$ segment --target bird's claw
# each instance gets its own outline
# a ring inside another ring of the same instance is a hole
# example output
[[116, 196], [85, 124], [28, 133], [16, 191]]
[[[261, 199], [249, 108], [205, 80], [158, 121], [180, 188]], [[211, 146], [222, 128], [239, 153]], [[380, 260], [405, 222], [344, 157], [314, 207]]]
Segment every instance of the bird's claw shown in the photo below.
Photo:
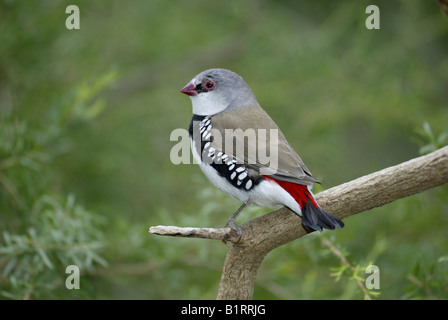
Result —
[[[235, 234], [238, 236], [236, 237], [241, 237], [242, 233], [242, 228], [240, 227], [236, 224], [234, 219], [229, 219], [225, 226], [225, 228], [230, 228], [231, 230], [229, 234]], [[224, 244], [228, 245], [227, 242], [229, 240], [222, 240]]]
[[234, 219], [229, 219], [226, 225], [225, 226], [226, 228], [230, 228], [233, 232], [236, 232], [238, 236], [241, 236], [242, 234], [242, 228], [237, 225]]

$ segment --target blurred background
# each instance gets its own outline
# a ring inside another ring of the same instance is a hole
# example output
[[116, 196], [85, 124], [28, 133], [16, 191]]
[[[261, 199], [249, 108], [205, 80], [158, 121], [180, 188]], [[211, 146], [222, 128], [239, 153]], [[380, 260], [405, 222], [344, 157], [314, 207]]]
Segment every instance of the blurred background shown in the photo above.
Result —
[[[243, 76], [266, 111], [270, 114], [312, 172], [323, 184], [316, 192], [424, 154], [448, 143], [448, 20], [435, 1], [280, 1], [118, 1], [0, 0], [0, 295], [2, 299], [215, 299], [227, 247], [219, 241], [151, 236], [147, 229], [153, 225], [222, 227], [240, 204], [218, 191], [208, 182], [197, 165], [174, 165], [170, 160], [170, 150], [178, 141], [170, 141], [170, 133], [176, 128], [188, 128], [191, 117], [191, 102], [178, 91], [200, 71], [214, 67], [228, 68]], [[257, 276], [254, 299], [448, 299], [448, 189], [446, 185], [343, 220], [345, 229], [313, 234], [278, 248], [267, 256]], [[367, 278], [364, 267], [372, 263], [380, 267], [380, 289], [364, 291], [356, 280]], [[67, 290], [65, 267], [76, 264], [81, 271], [80, 290]], [[65, 8], [74, 3], [80, 8], [80, 30], [67, 30]], [[380, 8], [380, 30], [367, 30], [365, 8], [372, 3]], [[239, 224], [273, 210], [250, 208], [238, 220]]]

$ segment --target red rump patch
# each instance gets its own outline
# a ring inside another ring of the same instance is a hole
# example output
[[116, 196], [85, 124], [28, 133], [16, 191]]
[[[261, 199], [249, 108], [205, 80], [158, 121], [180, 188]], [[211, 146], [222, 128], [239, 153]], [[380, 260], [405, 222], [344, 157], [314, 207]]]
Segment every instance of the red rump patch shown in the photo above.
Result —
[[309, 191], [307, 186], [305, 185], [296, 184], [291, 182], [278, 180], [273, 178], [269, 176], [264, 176], [263, 174], [263, 178], [269, 181], [273, 181], [279, 185], [289, 193], [297, 202], [300, 206], [303, 211], [304, 204], [309, 204], [310, 202], [318, 209], [318, 205]]

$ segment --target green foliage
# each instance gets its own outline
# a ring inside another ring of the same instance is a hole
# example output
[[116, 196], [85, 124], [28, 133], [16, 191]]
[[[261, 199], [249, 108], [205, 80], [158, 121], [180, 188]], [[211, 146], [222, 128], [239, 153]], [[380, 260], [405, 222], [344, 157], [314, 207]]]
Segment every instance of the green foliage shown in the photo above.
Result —
[[419, 154], [427, 154], [436, 150], [442, 147], [448, 143], [448, 131], [443, 132], [437, 135], [434, 134], [428, 121], [423, 123], [423, 128], [416, 133], [421, 137], [419, 143], [422, 145], [419, 150]]
[[442, 256], [434, 260], [429, 261], [423, 258], [418, 261], [412, 266], [407, 275], [408, 280], [410, 281], [410, 285], [406, 289], [407, 292], [403, 298], [423, 299], [448, 299], [448, 256]]
[[[214, 189], [195, 165], [173, 165], [169, 160], [171, 130], [187, 127], [191, 116], [191, 102], [177, 91], [199, 72], [212, 66], [232, 69], [244, 77], [261, 103], [323, 186], [316, 186], [316, 192], [415, 157], [446, 144], [448, 62], [445, 55], [448, 49], [446, 18], [435, 3], [414, 0], [374, 1], [381, 9], [381, 30], [366, 30], [364, 1], [322, 1], [318, 3], [291, 1], [230, 1], [215, 3], [201, 0], [195, 5], [182, 1], [132, 1], [125, 6], [121, 1], [75, 1], [81, 12], [81, 30], [65, 29], [65, 7], [73, 2], [46, 0], [37, 2], [8, 0], [0, 3], [0, 292], [4, 298], [175, 299], [214, 299], [227, 247], [219, 242], [149, 236], [150, 225], [221, 227], [240, 204]], [[363, 269], [372, 262], [381, 269], [381, 299], [446, 299], [446, 273], [448, 189], [444, 186], [347, 219], [345, 229], [305, 236], [268, 254], [257, 276], [254, 299], [363, 299], [365, 295], [359, 284], [368, 276]], [[80, 291], [65, 289], [65, 265], [77, 264], [82, 271]], [[249, 208], [238, 220], [238, 224], [268, 212], [271, 208]], [[328, 238], [336, 252], [324, 244]], [[377, 289], [367, 293], [377, 299]]]
[[330, 275], [335, 278], [336, 281], [340, 281], [344, 277], [348, 276], [348, 280], [353, 280], [360, 289], [364, 295], [364, 299], [371, 300], [373, 296], [379, 296], [381, 292], [370, 289], [365, 285], [366, 279], [365, 275], [369, 266], [374, 265], [371, 261], [365, 266], [361, 266], [361, 264], [355, 264], [355, 265], [348, 260], [348, 254], [345, 249], [338, 249], [334, 244], [334, 243], [327, 238], [322, 238], [322, 244], [326, 246], [332, 253], [338, 257], [340, 261], [340, 265], [337, 267], [332, 267], [331, 269], [332, 273]]
[[56, 294], [65, 284], [65, 268], [69, 265], [77, 265], [81, 270], [93, 271], [95, 264], [107, 265], [105, 260], [96, 253], [103, 247], [101, 233], [97, 228], [98, 221], [94, 221], [96, 217], [76, 203], [73, 195], [69, 195], [64, 204], [50, 196], [46, 195], [36, 201], [30, 213], [31, 217], [27, 232], [23, 234], [11, 234], [7, 231], [3, 231], [3, 244], [0, 248], [0, 262], [5, 264], [2, 274], [3, 289], [1, 293], [8, 298], [19, 299], [50, 297]]
[[[64, 153], [69, 152], [72, 145], [65, 135], [69, 124], [79, 122], [92, 121], [104, 108], [105, 104], [102, 98], [95, 99], [99, 92], [116, 80], [118, 74], [114, 71], [110, 71], [92, 81], [82, 83], [73, 90], [61, 91], [61, 97], [50, 103], [51, 107], [46, 108], [37, 120], [24, 116], [22, 108], [1, 114], [0, 141], [0, 209], [3, 213], [0, 219], [3, 226], [0, 243], [1, 293], [4, 297], [15, 299], [66, 297], [65, 280], [65, 267], [74, 263], [86, 274], [95, 270], [94, 266], [98, 264], [105, 266], [106, 262], [98, 253], [104, 246], [104, 238], [100, 226], [105, 223], [98, 215], [88, 211], [76, 201], [73, 194], [64, 195], [54, 186], [54, 159]], [[84, 292], [77, 296], [87, 296]]]

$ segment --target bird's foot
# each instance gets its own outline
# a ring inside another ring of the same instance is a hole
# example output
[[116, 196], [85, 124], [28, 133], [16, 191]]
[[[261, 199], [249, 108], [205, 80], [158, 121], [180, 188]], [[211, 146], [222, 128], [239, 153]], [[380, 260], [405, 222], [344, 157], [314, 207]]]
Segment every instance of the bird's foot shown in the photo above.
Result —
[[[233, 238], [237, 237], [238, 238], [242, 236], [242, 228], [240, 227], [236, 224], [234, 219], [230, 218], [227, 223], [226, 222], [225, 228], [230, 228], [231, 230], [229, 233], [229, 238]], [[221, 241], [227, 246], [229, 246], [228, 241], [230, 241], [225, 239]]]
[[[244, 203], [238, 209], [229, 219], [226, 225], [225, 224], [225, 228], [230, 228], [231, 230], [232, 231], [228, 234], [232, 237], [235, 237], [240, 238], [242, 235], [242, 228], [239, 227], [235, 222], [238, 216], [247, 205], [250, 202], [248, 201]], [[223, 240], [223, 241], [227, 246], [227, 240]]]
[[225, 228], [230, 228], [231, 230], [231, 232], [236, 232], [237, 235], [240, 236], [242, 235], [242, 228], [237, 225], [235, 221], [235, 219], [230, 218], [227, 223], [226, 222]]

